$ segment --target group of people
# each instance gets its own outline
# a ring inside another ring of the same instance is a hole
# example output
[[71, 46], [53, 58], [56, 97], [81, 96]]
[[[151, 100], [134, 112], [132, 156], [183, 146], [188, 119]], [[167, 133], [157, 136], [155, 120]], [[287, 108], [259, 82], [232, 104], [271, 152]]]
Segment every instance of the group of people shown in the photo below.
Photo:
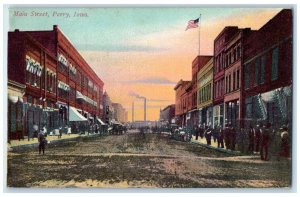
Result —
[[[199, 126], [200, 127], [195, 127], [195, 131], [194, 134], [197, 141], [199, 137], [201, 138], [205, 138], [207, 145], [211, 145], [213, 139], [217, 144], [218, 148], [224, 148], [232, 150], [238, 150], [252, 154], [256, 152], [260, 154], [262, 160], [269, 160], [270, 155], [280, 157], [290, 157], [290, 138], [287, 126], [283, 125], [281, 129], [271, 129], [271, 124], [267, 122], [264, 126], [262, 123], [259, 124], [254, 128], [251, 124], [248, 129], [242, 128], [238, 129], [228, 122], [223, 129], [219, 124], [213, 128], [204, 124]], [[248, 146], [245, 148], [243, 147]]]
[[[200, 125], [195, 131], [196, 140], [198, 140], [199, 136], [201, 138], [205, 137], [207, 144], [207, 145], [211, 145], [212, 140], [218, 144], [218, 148], [224, 148], [228, 149], [235, 150], [236, 138], [236, 133], [234, 127], [230, 124], [226, 124], [224, 129], [219, 125], [216, 126], [214, 130], [212, 127], [211, 127], [204, 124], [202, 125]], [[224, 145], [225, 143], [225, 147]]]

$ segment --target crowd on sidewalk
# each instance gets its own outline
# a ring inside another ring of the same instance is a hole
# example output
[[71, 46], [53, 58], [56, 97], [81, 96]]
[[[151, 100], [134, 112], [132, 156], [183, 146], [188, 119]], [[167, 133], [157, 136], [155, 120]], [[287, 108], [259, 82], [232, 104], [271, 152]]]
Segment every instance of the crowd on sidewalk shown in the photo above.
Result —
[[259, 153], [262, 160], [268, 160], [272, 157], [278, 159], [281, 157], [290, 157], [290, 137], [289, 130], [287, 125], [283, 125], [280, 129], [272, 129], [271, 124], [267, 123], [264, 125], [260, 123], [254, 127], [251, 125], [247, 128], [239, 128], [233, 127], [231, 123], [225, 125], [225, 127], [218, 126], [214, 129], [204, 124], [196, 127], [194, 131], [195, 138], [197, 141], [199, 137], [202, 139], [206, 139], [206, 145], [212, 145], [212, 140], [216, 143], [218, 148], [223, 148], [229, 150], [235, 151], [236, 150], [248, 154], [252, 154]]

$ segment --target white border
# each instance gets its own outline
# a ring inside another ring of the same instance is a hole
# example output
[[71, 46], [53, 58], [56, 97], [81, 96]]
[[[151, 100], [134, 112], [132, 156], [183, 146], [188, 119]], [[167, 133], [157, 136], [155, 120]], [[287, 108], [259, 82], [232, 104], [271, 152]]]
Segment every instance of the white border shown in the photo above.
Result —
[[[256, 0], [248, 1], [227, 0], [226, 2], [219, 0], [211, 0], [200, 3], [195, 0], [174, 0], [170, 1], [166, 0], [145, 0], [141, 2], [134, 0], [129, 0], [125, 2], [121, 0], [105, 0], [101, 2], [97, 2], [92, 0], [86, 0], [82, 1], [78, 0], [73, 0], [71, 5], [68, 0], [52, 0], [41, 3], [41, 0], [29, 0], [25, 1], [19, 0], [3, 0], [0, 10], [4, 20], [1, 20], [2, 31], [1, 32], [2, 37], [1, 42], [2, 46], [0, 56], [3, 63], [0, 71], [3, 77], [0, 86], [0, 101], [6, 101], [6, 82], [7, 80], [5, 63], [7, 46], [5, 41], [8, 27], [7, 15], [3, 15], [3, 6], [6, 4], [14, 4], [14, 6], [26, 6], [30, 6], [30, 4], [40, 4], [40, 6], [50, 6], [50, 2], [52, 4], [61, 5], [65, 7], [75, 4], [81, 4], [75, 6], [78, 7], [82, 5], [90, 7], [96, 4], [105, 4], [104, 7], [114, 6], [131, 7], [133, 6], [138, 7], [148, 6], [149, 7], [164, 7], [180, 5], [184, 7], [189, 7], [193, 5], [209, 5], [210, 8], [221, 4], [231, 8], [232, 4], [245, 5], [252, 7], [256, 5], [271, 5], [271, 7], [278, 5], [289, 4], [294, 4], [297, 12], [298, 1], [294, 0], [270, 0], [262, 1]], [[299, 57], [299, 51], [296, 52], [297, 46], [299, 46], [299, 40], [297, 36], [299, 32], [299, 20], [297, 20], [298, 13], [294, 18], [295, 19], [294, 26], [297, 33], [294, 37], [294, 79], [293, 84], [295, 88], [293, 100], [294, 104], [293, 108], [294, 114], [293, 126], [294, 134], [298, 131], [297, 116], [299, 110], [299, 106], [296, 101], [299, 97], [299, 80], [296, 78], [299, 76], [298, 61], [296, 63], [296, 57]], [[199, 192], [192, 189], [188, 190], [159, 190], [159, 192], [181, 192], [179, 193], [167, 193], [159, 194], [154, 190], [146, 190], [132, 191], [135, 192], [151, 192], [155, 193], [154, 195], [168, 195], [176, 196], [180, 195], [189, 196], [201, 195], [202, 194], [186, 193], [184, 192]], [[237, 192], [233, 189], [209, 190], [203, 189], [204, 192], [217, 192], [218, 196], [238, 196], [241, 194], [235, 193], [226, 193], [229, 192]], [[2, 130], [0, 136], [0, 141], [4, 142], [6, 138], [3, 134], [3, 129], [5, 129], [6, 119], [6, 107], [2, 105], [3, 106], [2, 115], [3, 117], [0, 122]], [[294, 147], [293, 152], [293, 167], [296, 167], [296, 152], [298, 160], [299, 156], [299, 151], [296, 151], [298, 146], [296, 142], [300, 142], [298, 133], [293, 144]], [[276, 190], [268, 190], [269, 194], [264, 192], [258, 195], [270, 194], [273, 196], [283, 195], [290, 196], [296, 196], [296, 193], [277, 194]], [[54, 195], [49, 193], [41, 194], [37, 193], [33, 194], [27, 193], [22, 195], [29, 196], [42, 195], [50, 196]], [[0, 157], [3, 159], [0, 164], [0, 169], [4, 169], [6, 166], [6, 157]], [[139, 193], [131, 194], [124, 190], [117, 190], [114, 192], [127, 192], [123, 195], [133, 196], [140, 195]], [[82, 192], [89, 192], [94, 190], [80, 190], [80, 193], [74, 193], [71, 195], [82, 196]], [[1, 192], [3, 192], [4, 179], [1, 177], [0, 182]], [[242, 192], [257, 192], [257, 189], [245, 189]], [[6, 147], [1, 146], [0, 152], [5, 154]], [[249, 196], [257, 195], [259, 194], [247, 193], [243, 193], [242, 195]], [[142, 196], [153, 196], [153, 193], [143, 193]], [[18, 195], [19, 194], [8, 193], [4, 193], [4, 196]], [[0, 171], [0, 176], [5, 178], [4, 170]], [[299, 177], [299, 168], [295, 173], [297, 174], [295, 178]], [[68, 190], [67, 192], [78, 192], [78, 190]], [[98, 196], [104, 194], [98, 194], [92, 193], [91, 195]], [[294, 188], [295, 190], [299, 192], [299, 186]], [[116, 195], [108, 193], [104, 195]], [[293, 186], [296, 182], [294, 178]], [[241, 192], [240, 189], [236, 191]], [[107, 192], [113, 192], [111, 190]], [[2, 25], [6, 24], [6, 26]]]

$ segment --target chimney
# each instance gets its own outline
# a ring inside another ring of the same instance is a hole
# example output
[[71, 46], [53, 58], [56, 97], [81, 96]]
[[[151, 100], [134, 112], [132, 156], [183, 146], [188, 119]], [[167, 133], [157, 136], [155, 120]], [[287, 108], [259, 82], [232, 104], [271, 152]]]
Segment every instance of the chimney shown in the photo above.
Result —
[[132, 102], [132, 122], [134, 122], [134, 102]]
[[15, 32], [19, 32], [19, 29], [15, 29]]
[[[144, 122], [145, 122], [145, 124], [146, 124], [146, 98], [144, 98]], [[145, 126], [146, 126], [146, 125]]]
[[58, 25], [53, 25], [53, 30], [58, 30]]

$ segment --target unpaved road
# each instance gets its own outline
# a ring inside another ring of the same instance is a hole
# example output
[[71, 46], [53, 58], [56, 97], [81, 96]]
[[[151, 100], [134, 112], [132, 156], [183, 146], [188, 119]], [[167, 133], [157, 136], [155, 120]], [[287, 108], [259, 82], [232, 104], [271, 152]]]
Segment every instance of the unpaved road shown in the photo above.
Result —
[[289, 187], [291, 184], [291, 160], [270, 161], [266, 162], [261, 160], [256, 156], [232, 156], [196, 145], [188, 143], [174, 141], [162, 136], [154, 134], [146, 134], [132, 133], [127, 135], [99, 137], [94, 139], [87, 139], [80, 141], [65, 142], [58, 145], [52, 145], [48, 146], [45, 155], [39, 155], [36, 149], [29, 149], [18, 151], [8, 153], [8, 170], [7, 183], [8, 187], [76, 187], [85, 188], [89, 187], [106, 188], [179, 188], [254, 187]]

